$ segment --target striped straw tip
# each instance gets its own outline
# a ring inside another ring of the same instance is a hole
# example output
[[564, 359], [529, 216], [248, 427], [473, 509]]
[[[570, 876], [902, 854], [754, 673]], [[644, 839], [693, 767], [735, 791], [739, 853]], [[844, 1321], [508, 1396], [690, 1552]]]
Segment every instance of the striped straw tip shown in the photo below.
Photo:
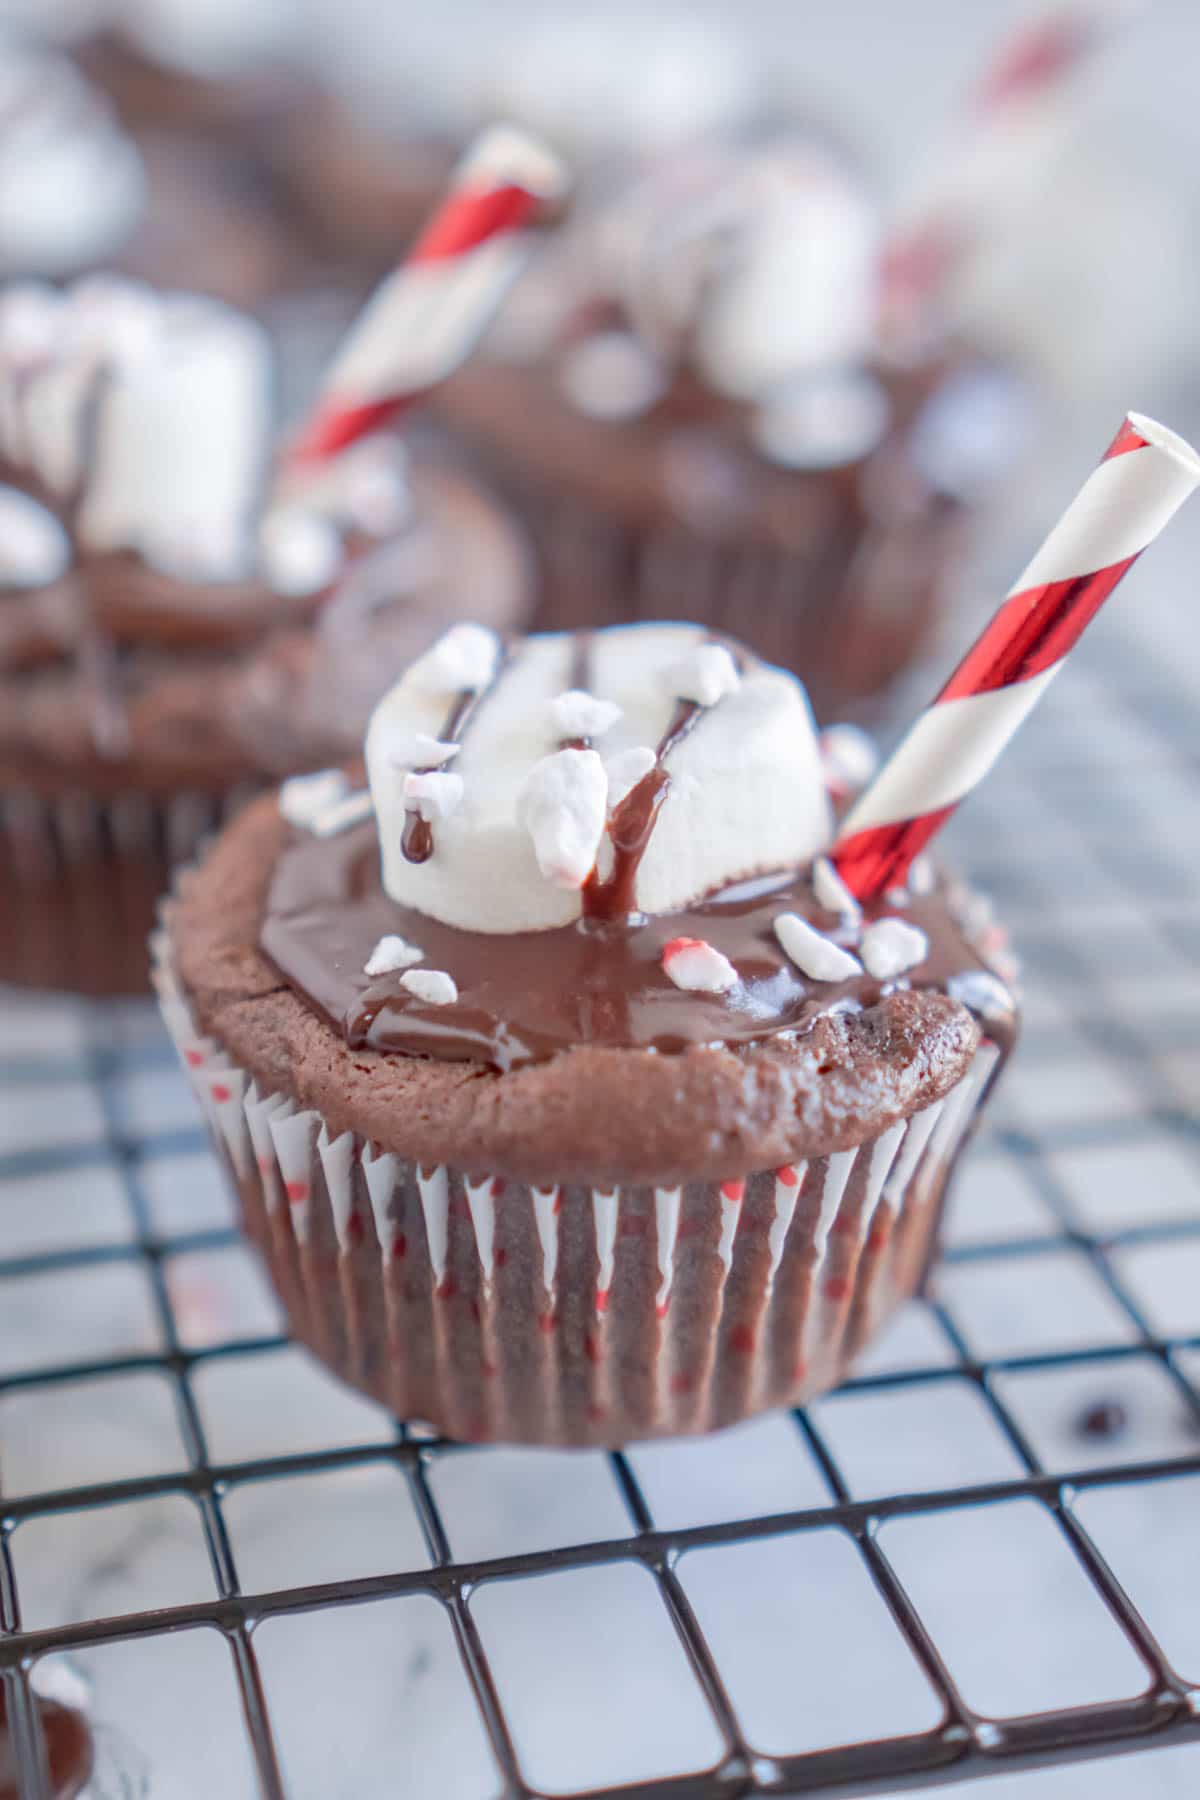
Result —
[[569, 186], [569, 174], [566, 164], [551, 148], [529, 133], [511, 123], [498, 123], [484, 130], [463, 155], [456, 172], [456, 182], [492, 182], [517, 185], [540, 199], [555, 200], [564, 196]]
[[1127, 415], [1128, 422], [1135, 432], [1149, 445], [1169, 456], [1196, 482], [1200, 482], [1200, 453], [1184, 438], [1177, 432], [1144, 414], [1130, 411]]

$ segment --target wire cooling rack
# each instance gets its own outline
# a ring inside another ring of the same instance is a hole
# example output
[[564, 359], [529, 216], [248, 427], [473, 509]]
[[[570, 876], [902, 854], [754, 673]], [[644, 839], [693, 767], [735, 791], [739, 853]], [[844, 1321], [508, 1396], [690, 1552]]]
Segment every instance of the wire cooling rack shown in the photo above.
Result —
[[[1072, 1758], [1188, 1741], [1200, 1717], [1200, 840], [1178, 829], [1194, 812], [1198, 738], [1184, 655], [1152, 663], [1133, 640], [1105, 627], [1046, 701], [993, 783], [962, 816], [956, 852], [1013, 927], [1027, 967], [1027, 1036], [947, 1218], [947, 1253], [928, 1297], [910, 1307], [843, 1391], [796, 1415], [777, 1414], [710, 1441], [571, 1455], [451, 1446], [345, 1393], [287, 1342], [206, 1154], [189, 1096], [149, 1010], [4, 996], [0, 1042], [0, 1661], [23, 1800], [51, 1793], [33, 1719], [37, 1693], [84, 1710], [96, 1736], [95, 1796], [454, 1796], [629, 1792], [699, 1800], [803, 1792], [888, 1793]], [[1128, 1792], [1158, 1793], [1149, 1757]]]

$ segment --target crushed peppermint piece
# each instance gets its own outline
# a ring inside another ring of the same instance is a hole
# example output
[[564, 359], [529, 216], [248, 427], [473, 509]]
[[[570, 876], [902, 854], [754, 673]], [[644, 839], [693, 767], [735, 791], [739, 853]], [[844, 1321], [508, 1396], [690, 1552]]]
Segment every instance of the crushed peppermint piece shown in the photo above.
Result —
[[402, 791], [407, 810], [415, 812], [426, 821], [445, 819], [453, 814], [461, 804], [464, 790], [463, 778], [455, 773], [433, 770], [407, 773], [403, 778]]
[[914, 859], [908, 871], [907, 880], [910, 893], [916, 897], [926, 897], [932, 895], [936, 887], [936, 867], [931, 857], [926, 854], [920, 854]]
[[835, 866], [829, 858], [820, 856], [815, 859], [813, 866], [813, 890], [818, 903], [824, 910], [838, 915], [844, 920], [851, 921], [861, 918], [861, 907], [857, 898], [841, 878]]
[[589, 336], [564, 349], [558, 375], [567, 397], [587, 416], [612, 421], [632, 419], [648, 412], [668, 386], [668, 366], [631, 333], [605, 330]]
[[479, 691], [491, 681], [500, 655], [500, 640], [494, 631], [476, 624], [462, 623], [452, 627], [434, 644], [421, 661], [421, 671], [431, 687], [450, 692]]
[[347, 793], [349, 784], [346, 775], [339, 769], [329, 769], [308, 775], [292, 777], [282, 782], [278, 797], [279, 810], [286, 821], [299, 828], [312, 829], [318, 816], [343, 798]]
[[1014, 998], [1005, 983], [992, 974], [980, 969], [971, 969], [952, 976], [947, 983], [947, 993], [985, 1021], [1012, 1015], [1015, 1008]]
[[826, 786], [838, 797], [845, 797], [859, 793], [874, 776], [879, 764], [878, 750], [872, 738], [858, 727], [846, 723], [830, 726], [820, 734], [819, 743]]
[[655, 751], [648, 746], [634, 746], [611, 757], [606, 766], [608, 778], [608, 806], [614, 809], [655, 766], [657, 759]]
[[822, 934], [798, 914], [789, 912], [778, 915], [774, 921], [775, 936], [789, 959], [806, 975], [817, 981], [839, 981], [851, 979], [863, 971], [857, 958]]
[[400, 985], [418, 999], [428, 1004], [439, 1005], [453, 1004], [458, 998], [458, 989], [453, 979], [446, 971], [411, 969], [400, 976]]
[[313, 510], [299, 505], [290, 505], [278, 509], [265, 519], [259, 531], [260, 565], [265, 579], [276, 592], [286, 596], [301, 596], [318, 593], [332, 582], [342, 564], [344, 555], [342, 538], [332, 521]]
[[384, 754], [394, 767], [408, 770], [426, 772], [440, 768], [459, 753], [461, 746], [457, 743], [441, 741], [426, 732], [389, 731], [383, 745]]
[[605, 825], [608, 803], [608, 773], [595, 750], [564, 749], [542, 758], [529, 770], [518, 795], [516, 816], [531, 837], [539, 871], [553, 886], [569, 889], [582, 889], [595, 864]]
[[863, 934], [860, 949], [863, 963], [871, 975], [881, 980], [891, 979], [918, 965], [928, 955], [928, 940], [924, 932], [900, 919], [887, 917], [869, 925]]
[[725, 696], [737, 690], [741, 679], [732, 655], [723, 645], [702, 643], [664, 670], [664, 679], [676, 699], [692, 702], [706, 708], [715, 705]]
[[738, 984], [739, 978], [735, 967], [723, 954], [705, 940], [686, 937], [669, 940], [662, 952], [663, 968], [671, 981], [681, 990], [717, 993], [726, 992]]
[[322, 838], [334, 835], [368, 819], [373, 814], [373, 801], [369, 789], [362, 789], [351, 793], [322, 810], [311, 823], [310, 828], [314, 834]]
[[560, 694], [549, 703], [555, 726], [562, 737], [570, 739], [594, 739], [606, 734], [622, 715], [622, 709], [614, 703], [603, 700], [583, 690], [573, 689]]
[[377, 976], [408, 968], [423, 960], [423, 951], [396, 934], [387, 934], [379, 939], [364, 966], [363, 972], [369, 976]]

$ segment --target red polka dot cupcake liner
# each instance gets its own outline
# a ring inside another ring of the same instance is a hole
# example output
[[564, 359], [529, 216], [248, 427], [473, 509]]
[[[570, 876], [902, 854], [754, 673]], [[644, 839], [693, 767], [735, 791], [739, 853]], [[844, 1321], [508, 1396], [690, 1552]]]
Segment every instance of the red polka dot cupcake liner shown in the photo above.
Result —
[[338, 1375], [403, 1417], [421, 1419], [460, 1440], [603, 1446], [722, 1427], [766, 1409], [798, 1403], [835, 1385], [896, 1306], [919, 1288], [930, 1258], [948, 1179], [999, 1061], [999, 1050], [985, 1038], [968, 1072], [943, 1099], [850, 1148], [724, 1182], [692, 1181], [676, 1186], [532, 1186], [477, 1170], [421, 1165], [349, 1131], [334, 1135], [322, 1117], [281, 1093], [263, 1093], [215, 1040], [200, 1036], [171, 964], [167, 935], [159, 931], [152, 944], [154, 979], [165, 1018], [239, 1202], [243, 1230], [262, 1255], [295, 1336]]

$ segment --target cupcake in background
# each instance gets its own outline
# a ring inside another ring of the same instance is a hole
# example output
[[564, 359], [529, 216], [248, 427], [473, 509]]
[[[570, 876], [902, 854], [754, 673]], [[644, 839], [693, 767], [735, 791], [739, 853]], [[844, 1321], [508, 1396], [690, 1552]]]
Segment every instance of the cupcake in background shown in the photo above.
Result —
[[871, 702], [929, 646], [960, 564], [977, 504], [1012, 459], [1027, 426], [1028, 396], [1007, 363], [940, 331], [901, 350], [879, 338], [881, 221], [858, 171], [832, 139], [785, 132], [749, 144], [696, 147], [662, 159], [613, 198], [585, 202], [509, 300], [483, 355], [446, 387], [440, 399], [448, 418], [481, 448], [533, 523], [546, 567], [541, 621], [551, 626], [617, 618], [696, 616], [803, 674], [818, 717], [835, 718]]
[[351, 752], [389, 671], [420, 651], [455, 617], [481, 610], [496, 629], [519, 627], [529, 600], [529, 568], [521, 535], [461, 471], [386, 438], [365, 442], [317, 470], [282, 484], [273, 471], [277, 425], [272, 346], [258, 323], [216, 302], [93, 277], [67, 290], [19, 283], [0, 294], [0, 850], [10, 881], [0, 932], [0, 977], [102, 993], [145, 984], [144, 933], [169, 869], [257, 786]]
[[1016, 1027], [1013, 997], [968, 940], [964, 895], [923, 865], [909, 888], [861, 908], [825, 860], [833, 818], [811, 713], [799, 681], [699, 626], [671, 623], [539, 636], [505, 646], [488, 630], [458, 626], [413, 665], [378, 705], [366, 739], [369, 794], [330, 773], [255, 801], [182, 880], [154, 949], [162, 1006], [240, 1198], [244, 1227], [266, 1261], [297, 1336], [338, 1373], [403, 1416], [425, 1418], [455, 1437], [599, 1445], [711, 1428], [831, 1386], [926, 1267], [947, 1178]]

